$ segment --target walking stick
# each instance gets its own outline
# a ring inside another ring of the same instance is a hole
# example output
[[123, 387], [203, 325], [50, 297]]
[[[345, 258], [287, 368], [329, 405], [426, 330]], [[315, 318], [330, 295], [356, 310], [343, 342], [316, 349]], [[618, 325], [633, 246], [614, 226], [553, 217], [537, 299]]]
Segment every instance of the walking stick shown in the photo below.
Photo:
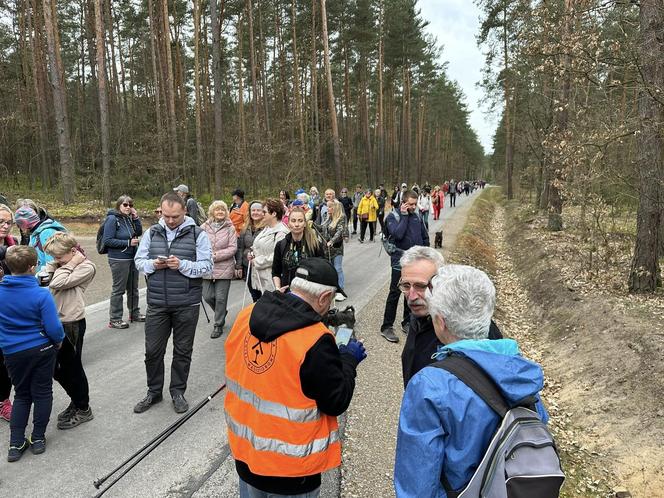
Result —
[[247, 275], [246, 275], [244, 280], [245, 282], [242, 304], [242, 308], [243, 310], [245, 306], [246, 294], [247, 294], [249, 277], [251, 270], [252, 260], [249, 260], [248, 263]]
[[209, 395], [201, 401], [192, 409], [186, 413], [165, 429], [158, 435], [147, 443], [141, 448], [119, 465], [112, 471], [103, 477], [92, 482], [94, 486], [97, 490], [111, 477], [129, 464], [115, 479], [113, 479], [107, 487], [94, 496], [97, 498], [101, 497], [114, 485], [137, 465], [166, 439], [224, 389], [226, 388], [226, 383], [223, 383], [215, 392]]

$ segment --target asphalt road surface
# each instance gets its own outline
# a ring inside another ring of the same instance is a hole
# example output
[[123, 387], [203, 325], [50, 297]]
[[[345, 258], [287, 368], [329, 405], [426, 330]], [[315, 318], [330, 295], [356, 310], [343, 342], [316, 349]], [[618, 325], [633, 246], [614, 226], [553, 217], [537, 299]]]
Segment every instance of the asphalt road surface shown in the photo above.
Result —
[[[146, 394], [146, 379], [144, 367], [144, 324], [133, 324], [126, 330], [108, 329], [108, 296], [111, 285], [106, 257], [95, 254], [93, 238], [82, 241], [99, 268], [96, 279], [88, 291], [88, 300], [95, 303], [87, 306], [87, 329], [83, 358], [90, 386], [90, 402], [95, 419], [74, 429], [63, 431], [56, 428], [56, 415], [68, 405], [68, 399], [60, 386], [54, 382], [54, 403], [51, 421], [47, 430], [47, 449], [45, 454], [35, 456], [28, 451], [19, 462], [10, 464], [0, 457], [0, 495], [8, 497], [91, 497], [97, 494], [92, 482], [110, 471], [177, 419], [168, 395], [169, 368], [172, 351], [170, 345], [166, 355], [165, 400], [142, 414], [133, 414], [133, 405]], [[211, 401], [105, 494], [109, 497], [232, 497], [238, 495], [237, 478], [227, 442], [222, 393]], [[346, 247], [344, 267], [348, 300], [340, 305], [353, 304], [358, 314], [389, 278], [389, 258], [381, 248], [380, 242], [360, 244], [354, 235]], [[197, 330], [186, 398], [192, 407], [212, 393], [224, 382], [224, 344], [228, 331], [219, 339], [210, 339], [211, 326], [201, 311]], [[230, 292], [228, 325], [232, 323], [243, 302], [243, 281], [233, 281]], [[326, 473], [321, 496], [339, 496], [339, 470]], [[447, 207], [442, 211], [442, 221], [430, 221], [431, 234], [456, 211]], [[0, 420], [0, 440], [9, 441], [9, 424]], [[475, 199], [476, 194], [459, 196], [457, 206]], [[358, 330], [357, 336], [380, 332]], [[144, 311], [144, 291], [141, 291], [141, 304]]]

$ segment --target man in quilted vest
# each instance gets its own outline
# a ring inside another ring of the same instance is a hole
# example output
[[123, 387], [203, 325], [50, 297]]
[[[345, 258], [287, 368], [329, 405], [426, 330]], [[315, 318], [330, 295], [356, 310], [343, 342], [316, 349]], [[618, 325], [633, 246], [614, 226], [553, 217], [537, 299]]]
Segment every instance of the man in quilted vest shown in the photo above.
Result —
[[135, 259], [136, 268], [147, 276], [147, 312], [145, 326], [145, 360], [148, 390], [147, 396], [136, 404], [133, 412], [142, 413], [163, 399], [162, 392], [164, 381], [164, 357], [169, 337], [173, 333], [173, 357], [171, 368], [170, 392], [176, 413], [185, 413], [189, 407], [184, 395], [190, 368], [194, 337], [199, 315], [199, 306], [202, 296], [202, 278], [212, 271], [212, 253], [208, 235], [195, 224], [193, 219], [186, 215], [185, 201], [173, 191], [162, 196], [161, 203], [162, 217], [142, 238]]

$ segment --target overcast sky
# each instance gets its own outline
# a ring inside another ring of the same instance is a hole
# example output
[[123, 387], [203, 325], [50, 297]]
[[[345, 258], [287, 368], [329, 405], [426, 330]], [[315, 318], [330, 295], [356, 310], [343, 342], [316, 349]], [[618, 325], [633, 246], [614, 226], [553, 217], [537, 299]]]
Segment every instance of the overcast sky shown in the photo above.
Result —
[[472, 0], [418, 0], [422, 18], [429, 22], [428, 31], [437, 38], [439, 45], [443, 46], [441, 57], [441, 62], [448, 61], [447, 75], [457, 81], [466, 96], [466, 102], [471, 112], [470, 119], [471, 125], [478, 135], [486, 153], [491, 153], [493, 137], [497, 122], [493, 116], [488, 116], [480, 107], [479, 101], [482, 97], [482, 90], [475, 85], [481, 79], [481, 69], [484, 64], [484, 57], [477, 45], [475, 37], [479, 29], [479, 10]]

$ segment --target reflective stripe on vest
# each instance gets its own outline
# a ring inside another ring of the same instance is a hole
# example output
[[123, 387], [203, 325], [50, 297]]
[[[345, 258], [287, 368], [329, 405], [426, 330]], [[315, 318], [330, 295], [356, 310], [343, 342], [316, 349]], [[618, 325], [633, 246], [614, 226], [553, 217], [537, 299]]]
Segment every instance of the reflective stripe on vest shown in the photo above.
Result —
[[303, 458], [313, 454], [322, 452], [327, 450], [331, 444], [336, 443], [339, 439], [337, 430], [330, 432], [328, 437], [316, 439], [306, 444], [299, 445], [290, 443], [277, 439], [266, 438], [258, 436], [248, 427], [233, 420], [227, 413], [226, 418], [228, 428], [237, 436], [248, 441], [256, 451], [267, 451], [298, 458]]
[[294, 408], [272, 401], [262, 399], [253, 392], [247, 389], [242, 388], [241, 386], [231, 379], [226, 379], [227, 389], [235, 394], [240, 400], [251, 405], [258, 411], [264, 414], [270, 415], [291, 421], [303, 423], [318, 420], [321, 415], [319, 409], [300, 409]]

